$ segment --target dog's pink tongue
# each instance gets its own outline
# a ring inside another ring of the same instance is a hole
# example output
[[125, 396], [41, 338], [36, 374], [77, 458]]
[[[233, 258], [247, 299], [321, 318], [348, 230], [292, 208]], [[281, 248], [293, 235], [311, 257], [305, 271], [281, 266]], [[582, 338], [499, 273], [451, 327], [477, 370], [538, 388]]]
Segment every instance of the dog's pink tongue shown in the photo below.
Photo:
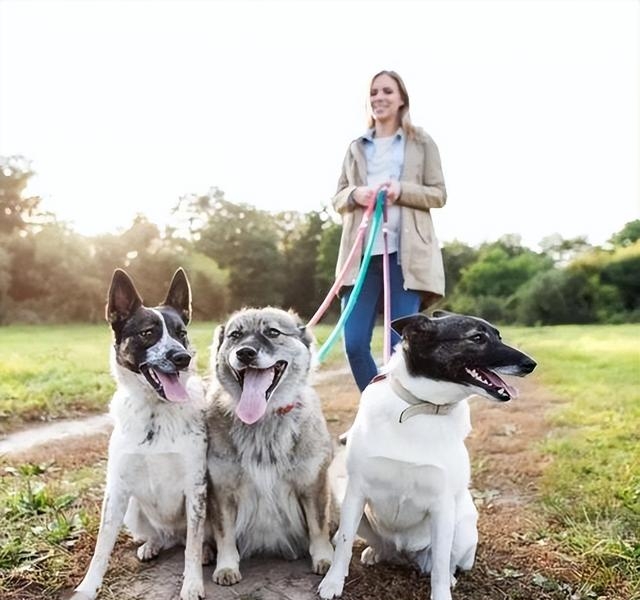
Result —
[[266, 392], [273, 380], [273, 369], [253, 369], [249, 368], [245, 370], [243, 388], [239, 403], [235, 410], [237, 417], [247, 424], [252, 424], [258, 421], [265, 414], [267, 406]]
[[176, 374], [167, 374], [157, 371], [155, 372], [163, 387], [167, 400], [174, 402], [184, 402], [190, 399], [186, 389], [180, 380], [179, 376]]
[[512, 399], [516, 399], [518, 397], [519, 393], [517, 389], [508, 383], [497, 374], [490, 370], [484, 370], [483, 372], [486, 377], [497, 387], [503, 387], [507, 391], [509, 395]]

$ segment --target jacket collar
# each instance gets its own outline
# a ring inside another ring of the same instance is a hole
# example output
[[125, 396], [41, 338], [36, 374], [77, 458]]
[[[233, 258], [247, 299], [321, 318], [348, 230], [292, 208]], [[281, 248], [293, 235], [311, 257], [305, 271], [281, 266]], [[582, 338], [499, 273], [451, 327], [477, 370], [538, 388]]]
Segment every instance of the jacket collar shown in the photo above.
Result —
[[[352, 144], [352, 150], [361, 185], [366, 184], [367, 177], [366, 156], [365, 156], [363, 143], [373, 143], [375, 129], [370, 128], [362, 135], [354, 140]], [[399, 127], [395, 135], [403, 141], [405, 137], [404, 131]]]
[[[362, 140], [369, 142], [373, 142], [375, 135], [375, 128], [368, 128], [366, 132], [357, 139], [357, 141]], [[397, 139], [401, 139], [401, 140], [405, 138], [404, 130], [400, 126], [394, 135]]]

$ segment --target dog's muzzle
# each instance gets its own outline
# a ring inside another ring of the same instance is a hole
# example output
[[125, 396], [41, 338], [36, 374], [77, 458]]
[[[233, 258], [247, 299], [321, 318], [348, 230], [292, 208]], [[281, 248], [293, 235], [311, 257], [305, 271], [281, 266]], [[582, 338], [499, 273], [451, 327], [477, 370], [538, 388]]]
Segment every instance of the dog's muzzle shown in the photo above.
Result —
[[144, 362], [140, 366], [140, 371], [150, 385], [161, 398], [170, 402], [184, 402], [189, 400], [188, 393], [180, 377], [180, 373], [187, 369], [191, 361], [192, 356], [187, 351], [174, 351], [167, 354], [167, 358], [161, 360]]
[[[268, 400], [279, 385], [288, 366], [287, 361], [279, 360], [267, 368], [258, 368], [254, 366], [248, 365], [238, 369], [229, 365], [241, 389], [240, 399], [236, 408], [236, 414], [245, 423], [252, 424], [259, 420], [265, 414]], [[245, 364], [250, 363], [257, 357], [257, 351], [248, 347], [244, 347], [236, 351], [236, 356], [240, 362]]]

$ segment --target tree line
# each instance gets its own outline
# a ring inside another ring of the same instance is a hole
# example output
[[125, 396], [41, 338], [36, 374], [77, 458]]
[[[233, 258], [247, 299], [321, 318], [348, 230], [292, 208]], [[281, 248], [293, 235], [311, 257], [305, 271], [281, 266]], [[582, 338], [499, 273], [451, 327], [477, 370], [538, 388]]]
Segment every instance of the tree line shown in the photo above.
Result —
[[[108, 285], [114, 268], [125, 268], [133, 277], [147, 303], [156, 304], [178, 265], [186, 269], [193, 289], [195, 319], [220, 319], [239, 307], [273, 305], [294, 309], [306, 319], [313, 314], [332, 285], [340, 235], [340, 223], [328, 209], [308, 212], [270, 212], [227, 200], [221, 190], [213, 188], [204, 194], [187, 194], [175, 203], [173, 225], [163, 230], [140, 214], [122, 234], [80, 235], [53, 215], [42, 211], [40, 198], [24, 194], [33, 173], [30, 162], [22, 156], [0, 157], [0, 324], [88, 322], [102, 321]], [[564, 239], [555, 233], [542, 240], [540, 253], [523, 246], [520, 237], [512, 234], [474, 247], [457, 240], [443, 244], [447, 295], [438, 307], [475, 315], [500, 323], [536, 324], [640, 322], [640, 219], [624, 224], [603, 247], [589, 245], [585, 238]], [[340, 308], [336, 300], [326, 320], [335, 319]]]

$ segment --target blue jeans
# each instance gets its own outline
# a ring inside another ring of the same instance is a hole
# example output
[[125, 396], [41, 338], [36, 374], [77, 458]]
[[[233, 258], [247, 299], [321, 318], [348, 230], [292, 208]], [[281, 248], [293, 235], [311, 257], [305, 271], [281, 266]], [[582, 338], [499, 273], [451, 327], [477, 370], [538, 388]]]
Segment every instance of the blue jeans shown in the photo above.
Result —
[[[383, 259], [382, 255], [373, 255], [357, 301], [344, 327], [344, 345], [350, 367], [358, 388], [362, 391], [378, 372], [371, 350], [371, 342], [377, 316], [383, 309], [384, 304]], [[401, 267], [398, 263], [397, 253], [391, 253], [389, 257], [390, 297], [390, 315], [392, 320], [404, 316], [417, 313], [420, 307], [421, 295], [418, 291], [403, 289], [403, 279]], [[341, 299], [342, 311], [346, 306], [353, 287], [348, 287]], [[392, 331], [391, 336], [392, 347], [400, 341], [400, 336]]]

